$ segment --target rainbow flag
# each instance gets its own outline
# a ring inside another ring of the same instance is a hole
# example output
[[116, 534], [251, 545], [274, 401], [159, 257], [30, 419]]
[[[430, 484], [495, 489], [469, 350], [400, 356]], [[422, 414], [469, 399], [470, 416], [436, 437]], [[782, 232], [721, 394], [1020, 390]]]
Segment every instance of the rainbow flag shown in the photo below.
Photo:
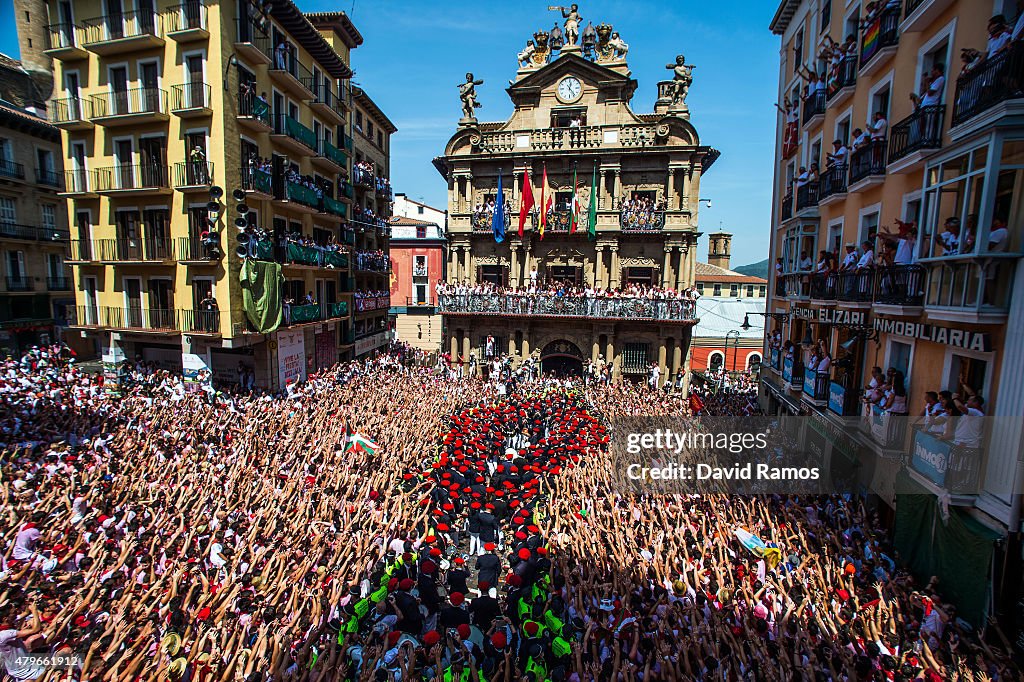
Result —
[[862, 52], [861, 63], [863, 63], [874, 54], [877, 49], [881, 30], [881, 23], [880, 19], [876, 19], [866, 30], [863, 37], [862, 46]]

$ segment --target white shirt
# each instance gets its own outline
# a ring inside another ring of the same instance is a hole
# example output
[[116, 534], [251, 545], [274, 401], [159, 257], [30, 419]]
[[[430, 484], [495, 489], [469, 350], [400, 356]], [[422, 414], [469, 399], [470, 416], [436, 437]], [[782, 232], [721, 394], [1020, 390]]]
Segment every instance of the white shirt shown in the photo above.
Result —
[[843, 260], [842, 265], [842, 269], [847, 269], [856, 265], [858, 259], [856, 251], [852, 251], [847, 253]]
[[215, 567], [220, 568], [224, 566], [226, 562], [221, 556], [224, 547], [219, 543], [215, 542], [211, 544], [210, 551], [209, 560]]
[[953, 440], [955, 444], [961, 445], [972, 448], [977, 448], [981, 447], [984, 424], [983, 418], [985, 414], [978, 409], [970, 407], [966, 407], [966, 414], [958, 418], [956, 421]]
[[887, 121], [884, 117], [869, 125], [872, 140], [880, 140], [885, 139], [888, 125]]
[[869, 249], [862, 255], [857, 264], [858, 268], [870, 267], [874, 260], [874, 254], [872, 249]]
[[989, 252], [1006, 252], [1008, 245], [1008, 238], [1009, 234], [1007, 228], [996, 228], [990, 232], [988, 239], [989, 239]]
[[921, 106], [929, 106], [941, 104], [945, 81], [945, 76], [939, 76], [930, 83], [927, 93], [923, 97], [921, 101]]
[[821, 373], [827, 371], [830, 366], [830, 358], [827, 356], [821, 358], [817, 365], [817, 372]]
[[808, 257], [803, 259], [799, 263], [799, 269], [802, 271], [810, 271], [814, 264], [812, 260]]
[[17, 637], [17, 630], [12, 629], [0, 631], [0, 658], [7, 673], [15, 680], [33, 680], [41, 676], [46, 671], [42, 667], [29, 664], [19, 664], [19, 659], [27, 656], [28, 652]]
[[987, 45], [987, 57], [991, 58], [1001, 49], [1013, 39], [1010, 33], [1005, 31], [994, 37], [989, 37]]
[[949, 231], [945, 231], [938, 236], [938, 239], [944, 250], [943, 255], [954, 255], [958, 253], [958, 246], [959, 240], [957, 235]]
[[913, 248], [914, 244], [909, 240], [905, 239], [899, 239], [897, 243], [896, 252], [894, 259], [894, 264], [910, 264], [914, 262]]

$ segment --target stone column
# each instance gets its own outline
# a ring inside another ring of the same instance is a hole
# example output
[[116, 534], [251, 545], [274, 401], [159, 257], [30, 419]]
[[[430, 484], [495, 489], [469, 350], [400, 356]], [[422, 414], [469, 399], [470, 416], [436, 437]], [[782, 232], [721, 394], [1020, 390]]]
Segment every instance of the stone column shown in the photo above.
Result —
[[515, 208], [515, 203], [517, 199], [518, 195], [518, 189], [520, 186], [521, 178], [522, 174], [518, 171], [514, 170], [513, 173], [513, 178], [514, 180], [511, 195], [512, 200], [513, 204], [513, 211]]
[[471, 340], [470, 336], [468, 332], [464, 332], [462, 343], [462, 355], [467, 368], [467, 375], [468, 373], [468, 365], [470, 353], [472, 352]]
[[531, 351], [530, 346], [528, 329], [523, 329], [523, 337], [521, 354], [521, 358], [526, 358], [530, 356]]
[[660, 377], [667, 377], [667, 351], [666, 342], [663, 338], [658, 349], [658, 364], [660, 371]]
[[599, 171], [600, 183], [599, 190], [599, 209], [604, 210], [609, 208], [608, 203], [606, 177], [606, 169], [602, 168]]
[[681, 340], [676, 340], [673, 346], [672, 353], [672, 374], [674, 380], [677, 377], [682, 367], [682, 351]]
[[508, 341], [508, 355], [515, 358], [515, 338], [514, 331], [509, 334]]
[[605, 352], [605, 361], [610, 364], [614, 363], [615, 357], [615, 351], [614, 334], [610, 332], [607, 336], [607, 340]]
[[454, 330], [451, 335], [450, 342], [450, 354], [454, 362], [457, 359], [459, 346], [457, 336]]
[[621, 201], [622, 186], [621, 177], [621, 168], [617, 166], [614, 170], [614, 186], [611, 204], [611, 209], [617, 209], [620, 201]]
[[694, 282], [694, 265], [693, 260], [695, 244], [689, 244], [684, 253], [685, 264], [684, 267], [684, 285], [688, 286]]
[[619, 259], [619, 249], [618, 245], [614, 245], [610, 247], [611, 249], [611, 260], [610, 287], [615, 288], [619, 287], [621, 274]]
[[472, 283], [476, 284], [475, 257], [470, 246], [466, 246], [467, 276], [471, 281]]
[[677, 253], [677, 266], [675, 270], [675, 283], [674, 288], [678, 290], [682, 288], [683, 276], [683, 272], [685, 265], [685, 247], [678, 244], [675, 248]]
[[678, 206], [677, 195], [675, 188], [675, 167], [669, 167], [668, 170], [667, 181], [665, 195], [666, 208], [670, 210], [674, 209]]
[[465, 197], [466, 203], [465, 212], [469, 212], [472, 211], [473, 205], [472, 198], [473, 200], [472, 173], [467, 173], [465, 177], [466, 183]]
[[670, 270], [671, 266], [671, 259], [673, 248], [671, 245], [666, 244], [664, 247], [664, 252], [663, 265], [660, 285], [667, 288], [671, 287], [671, 274]]
[[598, 288], [600, 264], [601, 258], [602, 247], [598, 247], [596, 246], [594, 250], [593, 271], [593, 278], [591, 283], [593, 287]]
[[701, 171], [700, 165], [694, 165], [691, 176], [690, 189], [692, 195], [690, 199], [691, 204], [698, 204], [694, 213], [699, 213], [699, 186]]
[[515, 244], [510, 244], [510, 264], [509, 284], [512, 286], [521, 286], [518, 259], [518, 254], [519, 246]]
[[598, 339], [599, 335], [595, 333], [593, 338], [592, 349], [592, 361], [596, 363], [600, 354], [600, 345]]
[[682, 209], [686, 209], [689, 207], [690, 199], [691, 177], [691, 168], [685, 168], [683, 171], [683, 186], [680, 207]]

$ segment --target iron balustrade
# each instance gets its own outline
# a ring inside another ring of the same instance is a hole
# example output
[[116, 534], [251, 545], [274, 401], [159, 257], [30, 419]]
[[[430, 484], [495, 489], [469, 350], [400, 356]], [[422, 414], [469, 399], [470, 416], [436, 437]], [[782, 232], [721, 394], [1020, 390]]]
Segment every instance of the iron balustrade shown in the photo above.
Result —
[[905, 415], [895, 415], [886, 412], [876, 405], [869, 405], [865, 408], [868, 412], [865, 424], [869, 435], [872, 440], [884, 449], [902, 452], [906, 450], [909, 418]]
[[47, 169], [35, 168], [36, 183], [38, 184], [61, 189], [64, 187], [63, 182], [63, 173], [52, 169]]
[[173, 245], [170, 239], [161, 237], [123, 237], [119, 238], [94, 240], [94, 245], [100, 261], [109, 262], [147, 262], [172, 260], [174, 256]]
[[814, 208], [817, 206], [819, 193], [819, 182], [809, 182], [797, 188], [796, 199], [796, 208], [797, 212], [810, 208]]
[[93, 247], [92, 241], [87, 239], [76, 239], [69, 242], [66, 247], [65, 252], [65, 260], [69, 261], [84, 262], [89, 262], [94, 260], [96, 251]]
[[47, 277], [46, 281], [48, 291], [69, 291], [71, 288], [71, 279], [64, 276], [59, 276], [57, 277]]
[[207, 334], [220, 334], [221, 311], [217, 309], [208, 310], [181, 309], [177, 311], [178, 330], [186, 333]]
[[875, 273], [873, 269], [856, 270], [838, 273], [838, 283], [837, 300], [851, 302], [871, 302], [873, 299], [875, 279]]
[[818, 300], [836, 300], [836, 295], [838, 277], [833, 273], [814, 273], [810, 279], [810, 298]]
[[665, 223], [665, 211], [648, 211], [650, 212], [632, 213], [621, 213], [619, 220], [620, 229], [624, 232], [657, 232], [663, 230]]
[[94, 105], [93, 118], [101, 118], [115, 116], [158, 114], [166, 113], [166, 91], [158, 88], [152, 88], [142, 87], [103, 93], [93, 96]]
[[830, 101], [835, 95], [845, 88], [855, 86], [858, 72], [858, 63], [859, 57], [855, 53], [844, 57], [838, 65], [833, 78], [831, 78], [827, 86], [827, 96]]
[[242, 90], [238, 96], [238, 116], [240, 117], [253, 119], [268, 127], [272, 126], [270, 104], [261, 96], [256, 94], [255, 92]]
[[1024, 97], [1024, 42], [1015, 41], [1005, 50], [979, 64], [957, 80], [952, 126], [958, 126], [985, 111], [1006, 100]]
[[271, 173], [261, 169], [244, 166], [240, 170], [241, 182], [242, 188], [247, 191], [257, 192], [268, 195], [272, 194], [273, 185]]
[[178, 260], [191, 262], [218, 261], [223, 254], [223, 246], [218, 242], [206, 242], [199, 237], [181, 237], [176, 240], [176, 255]]
[[[569, 233], [571, 225], [572, 213], [570, 210], [552, 209], [546, 213], [546, 221], [544, 229], [546, 233]], [[539, 219], [539, 215], [535, 213], [532, 216], [532, 222], [535, 230], [540, 230]], [[510, 223], [506, 218], [506, 230]], [[507, 208], [510, 205], [506, 204]]]
[[49, 105], [50, 122], [56, 125], [72, 123], [83, 122], [93, 117], [94, 107], [92, 97], [67, 97], [52, 100]]
[[157, 16], [153, 10], [140, 10], [102, 16], [82, 21], [86, 44], [94, 44], [116, 40], [142, 37], [148, 35], [159, 37], [159, 24]]
[[814, 117], [820, 115], [824, 115], [826, 107], [827, 93], [826, 89], [820, 89], [809, 93], [803, 104], [803, 124], [805, 125]]
[[288, 326], [318, 321], [321, 319], [321, 309], [319, 305], [315, 304], [307, 305], [291, 305], [286, 309], [285, 320], [285, 325]]
[[357, 166], [352, 169], [353, 184], [357, 187], [372, 189], [376, 187], [375, 178], [372, 172], [366, 170]]
[[312, 208], [319, 210], [321, 203], [321, 198], [314, 189], [308, 187], [301, 183], [288, 180], [285, 185], [286, 189], [285, 195], [287, 200]]
[[829, 372], [819, 372], [813, 369], [805, 367], [802, 391], [812, 399], [817, 402], [827, 401], [829, 397], [829, 391], [831, 380]]
[[886, 174], [886, 157], [887, 145], [886, 140], [873, 140], [867, 145], [859, 149], [855, 149], [850, 156], [850, 165], [849, 184], [854, 184], [868, 177]]
[[785, 274], [783, 286], [786, 297], [805, 298], [809, 297], [809, 282], [810, 272], [794, 272]]
[[326, 140], [322, 140], [320, 145], [319, 154], [342, 168], [346, 167], [347, 163], [347, 156], [337, 147]]
[[428, 277], [428, 268], [425, 266], [417, 266], [413, 265], [413, 277]]
[[5, 277], [5, 283], [7, 291], [14, 292], [25, 292], [34, 290], [34, 280], [30, 277], [24, 275], [18, 276], [11, 276], [9, 275]]
[[211, 108], [211, 85], [196, 81], [171, 86], [171, 96], [170, 107], [171, 111], [181, 111], [195, 109]]
[[861, 69], [876, 55], [884, 49], [898, 45], [899, 35], [900, 8], [898, 5], [893, 7], [887, 7], [868, 25], [862, 30], [861, 43], [860, 65]]
[[182, 4], [166, 11], [163, 16], [164, 22], [164, 30], [168, 34], [186, 31], [201, 30], [207, 30], [208, 26], [207, 18], [208, 9], [206, 4], [197, 0], [185, 0]]
[[85, 169], [64, 170], [64, 187], [66, 192], [71, 193], [87, 193], [97, 191], [98, 184], [96, 176], [96, 172]]
[[46, 27], [49, 39], [49, 49], [66, 49], [78, 47], [78, 32], [82, 30], [80, 26], [70, 23], [58, 23], [51, 24]]
[[168, 188], [168, 167], [154, 164], [121, 164], [116, 166], [101, 168], [96, 170], [97, 186], [97, 191], [114, 191]]
[[178, 311], [170, 308], [152, 308], [139, 306], [117, 307], [100, 306], [98, 311], [99, 315], [98, 326], [114, 329], [143, 329], [157, 331], [167, 331], [178, 332]]
[[275, 134], [282, 134], [297, 141], [312, 151], [316, 152], [316, 137], [314, 132], [287, 114], [279, 114], [275, 119]]
[[874, 301], [879, 304], [909, 306], [921, 306], [924, 300], [926, 271], [924, 267], [916, 264], [903, 264], [878, 268], [875, 272], [875, 280]]
[[793, 218], [793, 195], [791, 191], [783, 197], [781, 208], [781, 220], [787, 220]]
[[310, 105], [320, 105], [328, 109], [340, 117], [344, 118], [345, 114], [345, 107], [340, 95], [336, 94], [331, 88], [330, 83], [322, 79], [320, 83], [311, 82], [305, 85], [307, 89], [314, 93], [314, 98]]
[[693, 301], [677, 299], [613, 298], [585, 297], [561, 297], [551, 294], [456, 294], [439, 294], [439, 306], [442, 312], [472, 314], [518, 315], [671, 321], [695, 321], [695, 305]]
[[24, 165], [9, 159], [0, 159], [0, 177], [3, 177], [17, 179], [24, 179], [25, 175], [24, 170]]
[[898, 123], [892, 126], [890, 134], [889, 163], [892, 163], [915, 152], [928, 149], [936, 149], [941, 147], [943, 123], [946, 109], [945, 105], [931, 105], [920, 107], [912, 114]]
[[346, 181], [342, 181], [339, 185], [339, 192], [341, 196], [350, 199], [354, 199], [354, 189], [352, 184]]
[[213, 184], [214, 170], [214, 166], [213, 162], [207, 161], [190, 161], [175, 162], [174, 169], [174, 185], [176, 188], [187, 187], [204, 187]]
[[846, 164], [836, 164], [826, 169], [822, 174], [818, 202], [832, 196], [846, 194], [848, 185], [847, 180], [849, 173], [849, 166]]
[[974, 260], [950, 259], [928, 264], [927, 287], [925, 305], [931, 307], [978, 311], [1007, 311], [1013, 289], [1015, 260], [992, 259], [988, 262]]
[[37, 226], [17, 223], [0, 219], [0, 237], [36, 241], [61, 241], [69, 239], [69, 234], [67, 230], [61, 230], [54, 228], [45, 228]]

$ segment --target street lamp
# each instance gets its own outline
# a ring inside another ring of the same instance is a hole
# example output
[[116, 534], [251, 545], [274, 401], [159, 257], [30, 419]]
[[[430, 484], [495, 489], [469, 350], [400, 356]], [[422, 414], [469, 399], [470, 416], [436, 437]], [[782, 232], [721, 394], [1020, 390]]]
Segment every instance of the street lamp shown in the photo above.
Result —
[[706, 208], [711, 209], [712, 207], [712, 200], [709, 198], [699, 198], [698, 200], [698, 204], [702, 203], [706, 203]]
[[745, 313], [744, 321], [740, 328], [746, 331], [752, 328], [752, 326], [749, 322], [749, 315], [752, 314], [766, 317], [770, 317], [777, 322], [787, 322], [791, 314], [787, 313], [770, 312], [766, 313], [757, 312], [751, 313]]
[[720, 391], [725, 376], [728, 371], [727, 363], [729, 342], [730, 338], [735, 338], [734, 349], [734, 360], [733, 365], [735, 370], [738, 352], [738, 345], [741, 334], [738, 330], [730, 330], [726, 335], [723, 362], [723, 372], [719, 380], [718, 391]]

